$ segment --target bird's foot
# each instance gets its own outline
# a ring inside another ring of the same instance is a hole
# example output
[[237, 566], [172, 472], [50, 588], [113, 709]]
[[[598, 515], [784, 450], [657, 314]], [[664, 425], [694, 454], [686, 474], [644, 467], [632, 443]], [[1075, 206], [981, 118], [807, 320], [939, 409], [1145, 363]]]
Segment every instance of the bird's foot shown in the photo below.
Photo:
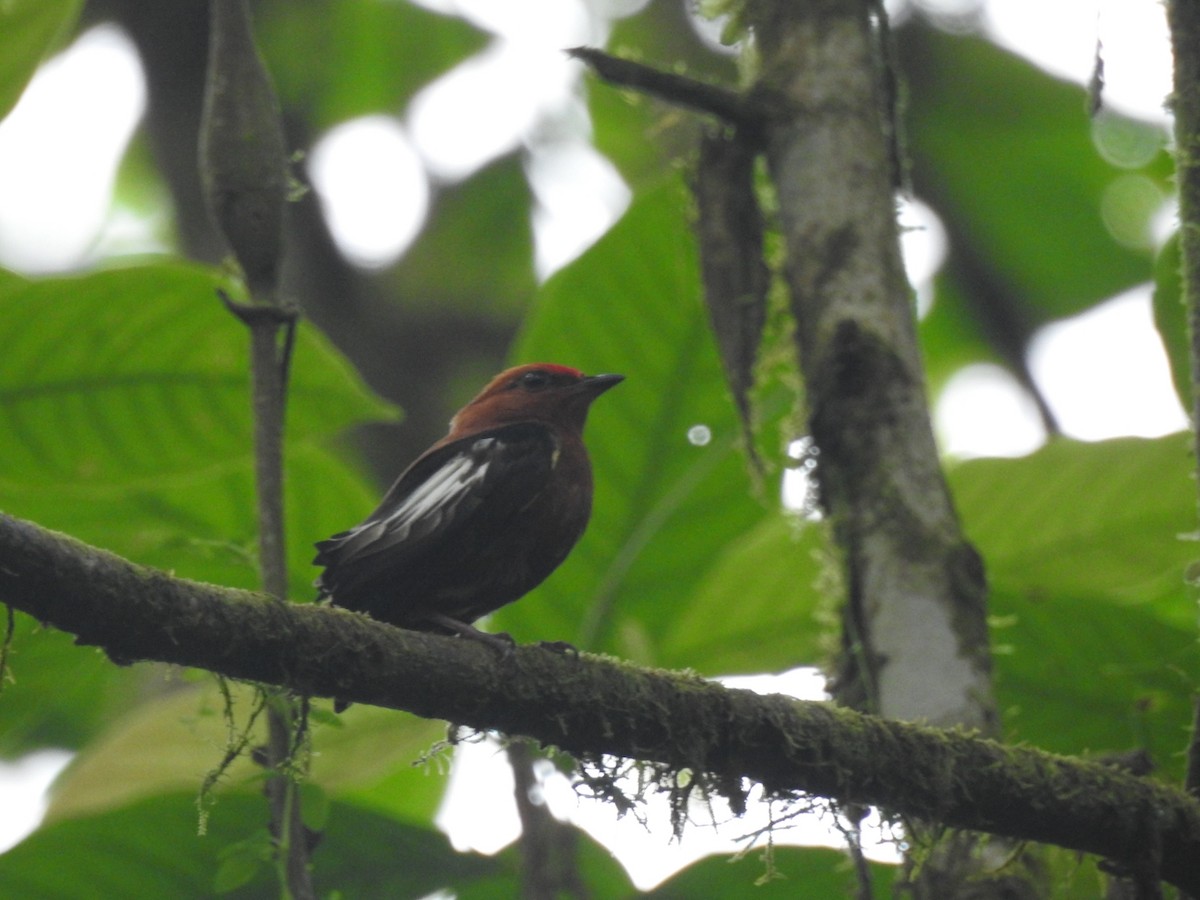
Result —
[[486, 645], [497, 651], [503, 659], [511, 656], [516, 645], [515, 641], [508, 633], [489, 633], [481, 631], [471, 625], [451, 617], [440, 614], [431, 614], [428, 618], [429, 622], [443, 627], [462, 638], [476, 641]]

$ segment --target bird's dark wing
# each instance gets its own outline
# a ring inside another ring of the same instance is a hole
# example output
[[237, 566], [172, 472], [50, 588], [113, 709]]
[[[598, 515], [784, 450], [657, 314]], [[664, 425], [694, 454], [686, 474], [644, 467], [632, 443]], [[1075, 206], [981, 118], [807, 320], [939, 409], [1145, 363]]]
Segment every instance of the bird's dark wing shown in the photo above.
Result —
[[399, 477], [374, 512], [358, 526], [318, 543], [314, 564], [327, 567], [316, 585], [342, 605], [355, 588], [394, 573], [398, 575], [424, 564], [433, 552], [441, 554], [461, 541], [466, 545], [502, 531], [512, 516], [532, 502], [545, 487], [556, 460], [557, 442], [548, 428], [534, 423], [520, 423], [487, 431], [446, 444], [424, 455]]

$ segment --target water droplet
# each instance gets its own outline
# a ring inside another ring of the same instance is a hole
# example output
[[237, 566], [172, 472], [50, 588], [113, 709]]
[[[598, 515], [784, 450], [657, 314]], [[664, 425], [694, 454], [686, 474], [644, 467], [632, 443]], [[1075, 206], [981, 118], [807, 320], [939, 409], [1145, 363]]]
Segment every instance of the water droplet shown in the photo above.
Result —
[[697, 424], [688, 429], [687, 438], [690, 443], [696, 446], [704, 446], [710, 443], [712, 436], [711, 430], [707, 425]]
[[782, 499], [785, 508], [811, 521], [817, 521], [822, 517], [819, 501], [818, 478], [818, 449], [809, 436], [792, 441], [788, 446], [787, 453], [793, 463], [784, 469], [782, 485]]

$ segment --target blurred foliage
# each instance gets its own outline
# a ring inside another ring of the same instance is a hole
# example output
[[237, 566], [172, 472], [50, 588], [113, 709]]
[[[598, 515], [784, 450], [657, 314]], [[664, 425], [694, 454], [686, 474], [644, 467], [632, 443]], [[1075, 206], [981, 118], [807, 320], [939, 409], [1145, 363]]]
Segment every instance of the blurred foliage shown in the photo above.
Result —
[[[253, 483], [246, 329], [218, 302], [216, 289], [229, 286], [212, 270], [165, 260], [81, 276], [0, 280], [0, 339], [7, 351], [0, 363], [3, 466], [0, 483], [6, 508], [144, 563], [172, 569], [184, 577], [254, 588], [254, 509], [244, 503]], [[331, 452], [331, 443], [356, 421], [393, 415], [391, 409], [372, 396], [320, 334], [305, 325], [298, 332], [288, 413], [292, 502], [291, 547], [297, 584], [311, 580], [307, 557], [313, 529], [326, 530], [355, 515], [372, 494], [344, 458]]]
[[425, 228], [394, 273], [393, 289], [415, 305], [424, 304], [467, 317], [493, 317], [508, 322], [523, 313], [536, 287], [533, 265], [533, 231], [528, 219], [532, 198], [518, 159], [509, 157], [482, 170], [468, 181], [444, 188]]
[[934, 306], [921, 325], [930, 377], [937, 385], [965, 363], [983, 359], [1009, 364], [1022, 353], [1034, 330], [1047, 322], [1082, 312], [1101, 301], [1147, 280], [1151, 261], [1150, 220], [1159, 208], [1123, 208], [1117, 217], [1125, 225], [1119, 240], [1103, 213], [1115, 187], [1135, 171], [1164, 199], [1170, 192], [1171, 165], [1163, 128], [1106, 111], [1089, 121], [1085, 88], [1056, 79], [980, 38], [948, 34], [915, 23], [899, 31], [897, 42], [907, 82], [904, 123], [914, 193], [936, 210], [947, 231], [950, 257], [936, 279]]
[[1195, 650], [1195, 604], [1183, 574], [1195, 557], [1195, 500], [1190, 489], [1193, 462], [1183, 435], [1152, 440], [1122, 439], [1090, 444], [1062, 439], [1023, 459], [981, 459], [959, 465], [949, 474], [966, 531], [986, 560], [990, 585], [998, 697], [1009, 736], [1057, 752], [1076, 754], [1148, 749], [1169, 780], [1182, 778], [1193, 688], [1200, 679], [1200, 663]]
[[56, 47], [79, 15], [83, 0], [11, 0], [0, 6], [0, 119], [10, 112], [39, 65], [50, 50]]
[[[223, 798], [210, 816], [206, 834], [198, 836], [194, 793], [166, 792], [117, 808], [43, 829], [6, 855], [0, 871], [0, 888], [6, 897], [215, 897], [222, 882], [232, 899], [278, 897], [274, 874], [263, 859], [266, 835], [262, 798], [256, 793], [237, 793]], [[504, 866], [485, 858], [455, 853], [444, 836], [434, 830], [347, 804], [332, 803], [326, 837], [314, 854], [315, 884], [324, 897], [335, 887], [348, 897], [375, 898], [420, 897], [451, 885], [468, 884], [504, 874]]]
[[383, 113], [398, 113], [419, 89], [445, 71], [449, 65], [484, 48], [486, 36], [461, 19], [440, 15], [411, 3], [370, 0], [342, 0], [319, 10], [284, 0], [268, 0], [257, 5], [255, 22], [260, 48], [269, 61], [282, 105], [302, 116], [313, 130], [323, 130], [353, 117]]
[[[586, 84], [595, 140], [635, 190], [623, 219], [586, 254], [539, 287], [532, 266], [531, 200], [518, 152], [457, 185], [441, 185], [429, 224], [406, 258], [384, 273], [341, 273], [349, 288], [335, 316], [356, 329], [364, 346], [385, 330], [445, 312], [442, 355], [479, 320], [518, 332], [512, 359], [554, 359], [629, 380], [597, 406], [588, 427], [597, 480], [595, 515], [586, 538], [562, 569], [537, 592], [494, 617], [521, 640], [558, 640], [660, 666], [688, 667], [709, 675], [781, 670], [822, 663], [835, 598], [822, 526], [785, 518], [775, 482], [756, 485], [742, 460], [733, 414], [700, 299], [682, 164], [695, 124], [677, 112], [595, 83]], [[152, 259], [73, 276], [31, 279], [0, 271], [0, 508], [113, 550], [132, 559], [224, 585], [255, 585], [245, 330], [215, 300], [217, 270], [172, 259]], [[1073, 755], [1151, 749], [1164, 777], [1177, 779], [1190, 713], [1190, 695], [1199, 678], [1194, 607], [1184, 576], [1196, 527], [1188, 444], [1181, 437], [1096, 443], [1057, 441], [1023, 460], [978, 460], [954, 466], [949, 474], [968, 534], [984, 554], [992, 587], [996, 683], [1011, 738]], [[908, 77], [907, 125], [915, 191], [937, 209], [950, 233], [951, 255], [921, 331], [936, 384], [969, 360], [1010, 359], [1037, 325], [1081, 311], [1151, 277], [1152, 249], [1107, 226], [1103, 210], [1113, 186], [1132, 173], [1169, 192], [1169, 162], [1155, 127], [1112, 116], [1088, 121], [1082, 89], [1054, 79], [979, 38], [939, 32], [916, 17], [896, 33]], [[258, 861], [265, 808], [250, 764], [238, 764], [227, 777], [198, 839], [195, 794], [227, 737], [216, 693], [208, 682], [150, 666], [118, 667], [20, 615], [12, 655], [14, 681], [0, 694], [0, 753], [63, 745], [79, 752], [60, 782], [47, 823], [0, 863], [0, 894], [22, 896], [210, 896], [218, 879], [234, 898], [274, 894], [273, 883]], [[354, 707], [339, 720], [317, 717], [312, 782], [330, 801], [325, 838], [316, 854], [317, 886], [349, 897], [420, 896], [451, 885], [460, 897], [513, 896], [519, 861], [513, 847], [491, 859], [455, 852], [431, 823], [446, 779], [437, 761], [414, 767], [443, 726], [383, 710]], [[404, 2], [261, 3], [258, 33], [288, 114], [311, 137], [353, 115], [400, 114], [419, 88], [486, 45], [488, 36], [458, 20]], [[342, 357], [314, 328], [301, 329], [288, 415], [288, 546], [296, 601], [311, 600], [311, 542], [358, 520], [379, 490], [358, 464], [348, 428], [395, 415], [354, 373], [365, 366], [353, 331], [338, 332]], [[617, 25], [612, 45], [691, 73], [733, 81], [732, 60], [679, 28], [679, 5], [661, 0]], [[0, 113], [8, 110], [79, 5], [47, 2], [8, 4], [0, 30]], [[785, 878], [755, 889], [764, 896], [848, 894], [854, 877], [841, 854], [776, 847], [774, 865]], [[766, 871], [758, 859], [709, 858], [688, 867], [653, 892], [658, 897], [737, 896]], [[1178, 370], [1183, 344], [1175, 262], [1159, 265], [1159, 322]], [[617, 864], [586, 839], [580, 859], [596, 897], [636, 893]], [[477, 351], [425, 389], [451, 407], [485, 374]], [[142, 198], [160, 196], [144, 146], [123, 176]], [[764, 407], [759, 425], [768, 442], [789, 434], [790, 410]], [[365, 286], [386, 293], [386, 317], [357, 302]]]

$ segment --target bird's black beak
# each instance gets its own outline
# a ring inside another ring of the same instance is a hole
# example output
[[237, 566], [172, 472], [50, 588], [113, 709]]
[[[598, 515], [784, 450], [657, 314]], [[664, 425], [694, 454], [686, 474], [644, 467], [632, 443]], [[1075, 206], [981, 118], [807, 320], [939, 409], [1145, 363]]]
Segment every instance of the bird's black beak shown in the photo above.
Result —
[[615, 374], [602, 374], [587, 377], [580, 383], [593, 397], [597, 396], [620, 383], [625, 379], [625, 375]]

